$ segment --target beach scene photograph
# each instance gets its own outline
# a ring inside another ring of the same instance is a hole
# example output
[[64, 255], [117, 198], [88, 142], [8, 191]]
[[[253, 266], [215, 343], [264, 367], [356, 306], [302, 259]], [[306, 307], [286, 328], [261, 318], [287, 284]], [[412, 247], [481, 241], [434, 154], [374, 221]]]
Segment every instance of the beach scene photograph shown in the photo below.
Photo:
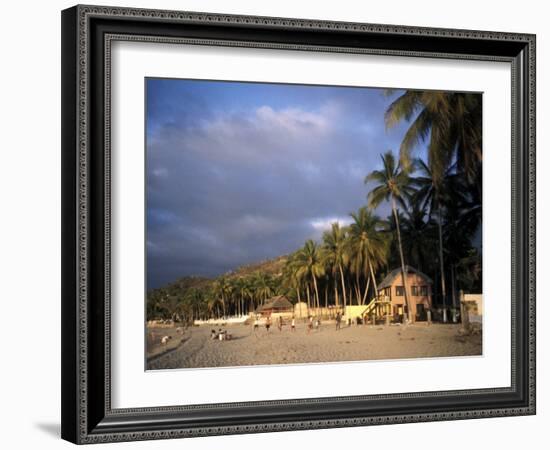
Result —
[[145, 78], [146, 237], [146, 266], [144, 346], [145, 370], [188, 369], [450, 357], [480, 357], [483, 353], [482, 190], [482, 93], [379, 87], [335, 86], [185, 79]]

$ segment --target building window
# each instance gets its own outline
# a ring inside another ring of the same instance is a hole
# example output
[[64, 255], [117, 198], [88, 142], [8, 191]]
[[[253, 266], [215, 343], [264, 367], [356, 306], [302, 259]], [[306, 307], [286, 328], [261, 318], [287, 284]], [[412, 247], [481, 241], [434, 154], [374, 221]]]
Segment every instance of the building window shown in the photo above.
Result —
[[420, 289], [421, 296], [428, 296], [428, 286], [421, 286]]
[[396, 296], [404, 296], [404, 290], [403, 286], [396, 286]]
[[418, 286], [413, 286], [411, 287], [412, 295], [413, 296], [419, 296], [419, 291]]

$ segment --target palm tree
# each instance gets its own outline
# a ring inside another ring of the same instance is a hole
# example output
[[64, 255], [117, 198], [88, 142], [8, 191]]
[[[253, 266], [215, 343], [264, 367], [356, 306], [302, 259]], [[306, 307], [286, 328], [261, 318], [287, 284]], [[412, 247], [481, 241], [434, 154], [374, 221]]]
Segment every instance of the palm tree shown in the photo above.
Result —
[[243, 278], [237, 278], [234, 283], [234, 289], [239, 297], [238, 302], [239, 308], [238, 306], [238, 311], [240, 315], [244, 315], [245, 305], [245, 300], [244, 302], [245, 297], [249, 297], [250, 293], [250, 289], [247, 281]]
[[439, 241], [439, 259], [441, 279], [441, 284], [443, 304], [443, 322], [447, 322], [446, 305], [446, 291], [443, 249], [443, 232], [442, 228], [443, 216], [442, 205], [446, 199], [444, 198], [445, 192], [445, 181], [448, 177], [451, 169], [447, 167], [443, 178], [435, 176], [431, 168], [423, 161], [419, 159], [416, 162], [416, 166], [421, 172], [420, 176], [415, 177], [412, 181], [418, 188], [417, 192], [414, 195], [416, 200], [422, 203], [423, 207], [429, 206], [430, 217], [435, 210], [437, 218]]
[[407, 280], [399, 222], [397, 211], [397, 201], [403, 206], [405, 196], [413, 194], [410, 184], [409, 170], [401, 167], [401, 164], [396, 164], [395, 159], [390, 149], [382, 156], [383, 170], [376, 170], [370, 173], [365, 179], [365, 183], [372, 181], [378, 184], [368, 193], [368, 203], [370, 208], [375, 208], [386, 199], [391, 201], [392, 212], [396, 223], [396, 230], [401, 266], [402, 278], [405, 294], [405, 300], [407, 308], [407, 312], [404, 316], [414, 322], [414, 318], [410, 313], [410, 298]]
[[254, 300], [256, 297], [256, 291], [255, 280], [253, 276], [248, 276], [242, 280], [245, 286], [244, 291], [244, 296], [248, 298], [249, 302], [247, 309], [249, 313], [255, 311], [256, 305]]
[[196, 288], [189, 288], [184, 294], [183, 300], [190, 311], [189, 315], [192, 323], [194, 319], [199, 317], [201, 305], [204, 301], [204, 297], [203, 293], [200, 289]]
[[[382, 223], [379, 217], [373, 214], [365, 207], [361, 207], [357, 213], [350, 213], [353, 220], [349, 227], [349, 236], [348, 247], [351, 255], [353, 271], [357, 276], [362, 275], [367, 279], [372, 280], [376, 298], [378, 292], [375, 273], [374, 270], [378, 268], [386, 259], [386, 251], [387, 247], [382, 232], [381, 234]], [[369, 284], [368, 281], [362, 296], [361, 305], [365, 302], [367, 295]]]
[[[403, 215], [398, 211], [399, 220], [403, 242], [403, 249], [406, 260], [413, 266], [426, 273], [432, 268], [432, 259], [431, 255], [436, 251], [437, 233], [437, 226], [429, 216], [428, 212], [422, 208], [421, 202], [411, 201], [408, 208]], [[392, 215], [390, 217], [391, 222], [390, 227], [394, 233], [396, 229]]]
[[[283, 270], [283, 277], [286, 281], [290, 289], [294, 289], [298, 303], [302, 303], [301, 296], [302, 282], [302, 278], [298, 275], [298, 271], [299, 265], [297, 262], [297, 251], [288, 257], [287, 261]], [[301, 319], [302, 316], [302, 309], [300, 304], [299, 313]], [[308, 306], [309, 308], [309, 301]]]
[[226, 277], [222, 276], [217, 279], [214, 284], [214, 292], [216, 296], [220, 299], [222, 306], [223, 316], [226, 317], [226, 301], [232, 293], [232, 288]]
[[[347, 304], [346, 288], [344, 278], [344, 268], [349, 264], [349, 257], [346, 248], [346, 232], [344, 228], [340, 227], [339, 223], [337, 221], [331, 225], [331, 230], [324, 233], [323, 238], [324, 251], [325, 259], [332, 269], [332, 275], [336, 278], [338, 272], [340, 280], [345, 308]], [[338, 291], [336, 286], [335, 291], [335, 303], [338, 308], [339, 305]]]
[[447, 203], [453, 209], [460, 208], [461, 212], [459, 219], [460, 226], [469, 233], [475, 233], [481, 224], [482, 214], [482, 171], [480, 166], [476, 173], [473, 183], [468, 183], [463, 173], [457, 172], [448, 176], [446, 182], [449, 194]]
[[317, 283], [317, 279], [325, 274], [325, 268], [323, 263], [321, 251], [317, 245], [313, 240], [309, 239], [301, 249], [297, 252], [295, 261], [297, 270], [297, 276], [306, 280], [306, 285], [309, 301], [309, 288], [308, 284], [310, 279], [312, 281], [314, 289], [316, 304], [316, 308], [320, 307], [318, 286]]
[[446, 169], [452, 162], [456, 161], [458, 169], [464, 172], [470, 181], [474, 180], [476, 170], [482, 158], [481, 144], [482, 140], [481, 126], [482, 108], [481, 100], [479, 94], [435, 91], [414, 91], [408, 90], [398, 97], [388, 108], [385, 114], [386, 126], [391, 127], [403, 120], [408, 122], [412, 121], [404, 137], [400, 147], [400, 159], [406, 169], [411, 162], [411, 153], [415, 146], [421, 142], [428, 142], [428, 161], [436, 179], [442, 178]]

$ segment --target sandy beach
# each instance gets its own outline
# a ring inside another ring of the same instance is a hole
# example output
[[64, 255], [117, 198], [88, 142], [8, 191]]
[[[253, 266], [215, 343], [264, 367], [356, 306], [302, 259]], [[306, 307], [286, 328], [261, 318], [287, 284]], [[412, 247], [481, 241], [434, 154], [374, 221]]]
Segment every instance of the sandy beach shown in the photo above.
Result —
[[409, 326], [349, 326], [336, 331], [334, 323], [327, 322], [322, 325], [320, 330], [314, 330], [308, 334], [305, 324], [297, 324], [297, 329], [293, 332], [287, 324], [281, 332], [275, 326], [267, 333], [265, 327], [261, 327], [255, 332], [251, 326], [239, 325], [232, 325], [224, 327], [232, 336], [231, 340], [223, 341], [210, 339], [211, 326], [189, 327], [182, 335], [181, 343], [175, 349], [155, 355], [149, 353], [147, 364], [148, 370], [163, 369], [240, 366], [351, 361], [388, 359], [482, 355], [482, 334], [463, 336], [459, 334], [460, 324], [433, 324], [429, 326], [424, 323], [419, 323]]

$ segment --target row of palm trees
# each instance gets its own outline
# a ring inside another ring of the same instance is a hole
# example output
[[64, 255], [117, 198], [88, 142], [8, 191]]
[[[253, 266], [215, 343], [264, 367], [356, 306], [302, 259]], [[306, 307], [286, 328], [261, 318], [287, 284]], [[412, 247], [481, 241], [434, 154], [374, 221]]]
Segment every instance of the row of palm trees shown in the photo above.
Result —
[[[446, 175], [446, 195], [436, 199], [427, 166], [422, 160], [415, 161], [407, 173], [389, 151], [382, 156], [382, 170], [374, 171], [365, 178], [367, 183], [376, 182], [368, 197], [368, 204], [350, 215], [351, 223], [346, 226], [336, 222], [324, 232], [320, 241], [307, 240], [301, 248], [286, 257], [281, 272], [273, 274], [257, 271], [247, 276], [223, 275], [203, 288], [192, 288], [176, 294], [177, 301], [166, 295], [166, 310], [189, 319], [217, 317], [248, 314], [274, 295], [285, 295], [294, 302], [305, 302], [311, 311], [331, 305], [338, 307], [367, 304], [376, 296], [378, 283], [384, 275], [399, 264], [404, 274], [404, 265], [409, 264], [431, 274], [438, 265], [442, 282], [440, 288], [444, 305], [447, 294], [444, 283], [446, 270], [442, 259], [436, 257], [447, 246], [462, 281], [471, 269], [472, 263], [479, 264], [470, 241], [479, 224], [479, 209], [473, 208], [475, 199], [465, 185], [459, 186], [460, 175], [451, 171]], [[385, 199], [390, 199], [392, 214], [383, 221], [373, 210]], [[405, 300], [410, 301], [410, 291], [404, 276]]]
[[[156, 300], [148, 302], [148, 316], [176, 314], [189, 319], [248, 314], [273, 295], [285, 295], [293, 301], [305, 301], [310, 309], [331, 305], [339, 307], [355, 304], [366, 304], [377, 296], [377, 284], [383, 275], [396, 266], [400, 266], [407, 307], [410, 311], [410, 291], [405, 273], [406, 264], [410, 264], [427, 273], [437, 275], [438, 283], [436, 293], [445, 307], [448, 295], [446, 279], [451, 278], [453, 301], [458, 287], [481, 286], [479, 251], [471, 244], [481, 224], [481, 100], [476, 94], [406, 91], [391, 103], [385, 114], [388, 128], [405, 119], [410, 125], [401, 144], [398, 158], [389, 150], [381, 156], [381, 168], [366, 175], [365, 182], [370, 188], [367, 197], [367, 205], [350, 214], [351, 222], [347, 227], [335, 222], [324, 233], [320, 242], [309, 239], [300, 249], [288, 256], [281, 273], [270, 274], [259, 271], [246, 277], [222, 276], [206, 286], [191, 289], [172, 295], [155, 293]], [[391, 207], [391, 214], [385, 221], [374, 213], [377, 208], [387, 201]], [[424, 143], [428, 154], [424, 159], [416, 158], [413, 151]]]

